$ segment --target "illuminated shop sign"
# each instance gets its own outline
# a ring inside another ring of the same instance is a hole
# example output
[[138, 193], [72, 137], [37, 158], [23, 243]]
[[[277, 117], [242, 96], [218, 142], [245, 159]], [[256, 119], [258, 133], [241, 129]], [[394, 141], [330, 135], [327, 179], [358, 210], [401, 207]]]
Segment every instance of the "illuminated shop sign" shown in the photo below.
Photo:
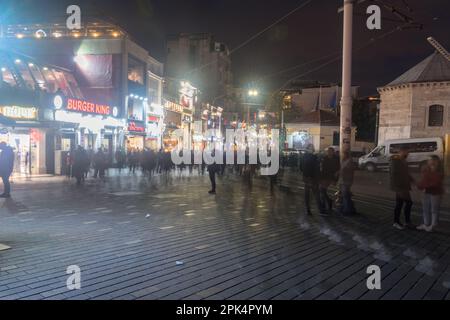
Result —
[[0, 114], [8, 118], [19, 120], [36, 120], [38, 116], [38, 109], [34, 107], [30, 107], [10, 106], [1, 106], [0, 109]]
[[184, 109], [184, 107], [182, 105], [174, 103], [170, 101], [166, 101], [165, 104], [165, 109], [167, 109], [167, 110], [182, 114]]
[[130, 121], [128, 124], [128, 132], [135, 133], [145, 133], [146, 131], [145, 125], [142, 123], [134, 121]]
[[148, 122], [152, 122], [156, 123], [160, 121], [160, 118], [156, 116], [148, 116]]
[[75, 112], [91, 114], [106, 116], [114, 115], [114, 113], [118, 114], [118, 111], [111, 107], [107, 105], [99, 104], [92, 102], [84, 100], [69, 98], [65, 98], [59, 95], [54, 98], [53, 102], [55, 109], [59, 110], [60, 109], [64, 109], [68, 111]]

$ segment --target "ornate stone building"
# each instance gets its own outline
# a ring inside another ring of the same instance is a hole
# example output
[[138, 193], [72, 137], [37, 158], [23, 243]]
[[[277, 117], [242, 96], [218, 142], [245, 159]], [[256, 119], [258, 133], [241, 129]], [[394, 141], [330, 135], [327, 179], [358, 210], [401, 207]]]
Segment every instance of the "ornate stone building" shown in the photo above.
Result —
[[381, 98], [380, 113], [379, 136], [379, 143], [389, 140], [396, 139], [437, 137], [443, 137], [447, 134], [450, 134], [450, 63], [444, 56], [436, 52], [389, 84], [383, 87], [378, 89]]

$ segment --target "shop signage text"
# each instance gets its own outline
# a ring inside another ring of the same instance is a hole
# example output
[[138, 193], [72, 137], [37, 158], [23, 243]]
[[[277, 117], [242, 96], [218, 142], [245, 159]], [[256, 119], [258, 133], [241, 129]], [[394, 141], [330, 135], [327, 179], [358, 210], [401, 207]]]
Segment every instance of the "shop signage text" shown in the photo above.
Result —
[[110, 106], [87, 101], [86, 100], [82, 100], [70, 98], [66, 99], [58, 95], [53, 100], [54, 107], [57, 109], [61, 109], [63, 108], [67, 110], [67, 111], [84, 113], [108, 116], [112, 115], [113, 110]]
[[33, 107], [29, 108], [30, 107], [10, 106], [4, 106], [0, 107], [0, 114], [8, 118], [16, 119], [21, 120], [36, 120], [37, 118], [38, 113], [37, 108]]
[[128, 130], [129, 132], [138, 133], [145, 133], [146, 130], [144, 125], [133, 121], [130, 121], [128, 125]]
[[182, 114], [184, 109], [184, 107], [182, 105], [174, 103], [170, 101], [166, 101], [165, 103], [165, 107], [167, 110]]

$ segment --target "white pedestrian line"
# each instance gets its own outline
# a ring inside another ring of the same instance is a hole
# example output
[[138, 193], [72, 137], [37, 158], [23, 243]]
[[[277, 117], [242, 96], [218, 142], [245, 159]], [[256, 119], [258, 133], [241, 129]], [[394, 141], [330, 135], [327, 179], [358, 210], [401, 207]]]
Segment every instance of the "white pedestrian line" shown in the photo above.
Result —
[[22, 219], [18, 221], [22, 222], [30, 222], [36, 220], [34, 219]]
[[1, 268], [0, 267], [0, 271], [7, 271], [17, 269], [17, 266], [13, 265], [11, 266], [9, 266]]
[[96, 221], [86, 221], [88, 222], [84, 222], [82, 223], [86, 225], [93, 224], [97, 223], [97, 221]]
[[169, 226], [165, 227], [161, 227], [158, 229], [163, 230], [167, 230], [172, 229], [175, 227], [173, 226]]
[[96, 208], [93, 210], [98, 211], [106, 210], [109, 208], [103, 207], [99, 207], [101, 208]]
[[130, 221], [123, 221], [125, 222], [120, 222], [116, 224], [121, 225], [129, 224], [132, 222]]
[[110, 228], [104, 228], [106, 229], [101, 229], [97, 231], [99, 232], [104, 232], [111, 231], [114, 229]]
[[187, 214], [184, 215], [190, 217], [197, 215], [194, 213], [189, 213]]
[[3, 251], [11, 249], [12, 248], [8, 246], [0, 243], [0, 251]]
[[20, 212], [19, 215], [27, 215], [32, 213], [32, 211], [23, 211], [25, 212]]
[[215, 220], [218, 218], [216, 217], [205, 217], [205, 220]]
[[139, 212], [133, 212], [126, 214], [129, 216], [134, 216], [142, 214]]
[[125, 191], [127, 192], [122, 192], [110, 193], [111, 195], [118, 196], [131, 196], [140, 195], [144, 194], [142, 192], [132, 191]]
[[251, 227], [256, 227], [260, 226], [260, 224], [257, 223], [249, 225]]
[[211, 247], [210, 246], [210, 245], [201, 245], [203, 246], [199, 246], [194, 249], [201, 250]]

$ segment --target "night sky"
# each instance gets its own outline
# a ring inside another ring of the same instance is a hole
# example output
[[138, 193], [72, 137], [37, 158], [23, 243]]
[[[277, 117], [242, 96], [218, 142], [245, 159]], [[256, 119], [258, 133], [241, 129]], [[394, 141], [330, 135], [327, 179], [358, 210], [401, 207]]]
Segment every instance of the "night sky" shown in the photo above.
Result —
[[[187, 32], [209, 32], [215, 34], [218, 41], [225, 42], [231, 50], [307, 0], [300, 0], [152, 0], [132, 0], [120, 1], [110, 0], [72, 1], [60, 0], [1, 0], [0, 20], [13, 23], [46, 21], [50, 17], [64, 16], [68, 4], [80, 4], [83, 15], [108, 16], [129, 32], [136, 41], [150, 51], [151, 55], [164, 62], [164, 41], [167, 34]], [[261, 89], [267, 92], [281, 87], [287, 80], [306, 73], [329, 61], [332, 57], [284, 73], [280, 71], [341, 51], [342, 37], [342, 15], [337, 13], [338, 7], [342, 5], [343, 0], [313, 0], [312, 2], [246, 46], [233, 53], [232, 60], [236, 86], [244, 86], [256, 81]], [[354, 85], [361, 86], [361, 94], [374, 94], [378, 86], [385, 85], [432, 53], [433, 49], [425, 39], [429, 36], [433, 36], [450, 50], [450, 0], [384, 0], [384, 4], [391, 4], [424, 25], [424, 30], [402, 30], [379, 39], [354, 53]], [[372, 37], [376, 39], [404, 23], [391, 21], [399, 18], [383, 8], [383, 23], [381, 31], [369, 31], [365, 25], [365, 11], [369, 2], [357, 6], [356, 10], [354, 48], [367, 44]], [[306, 75], [299, 79], [329, 82], [340, 82], [341, 61], [337, 61]]]

